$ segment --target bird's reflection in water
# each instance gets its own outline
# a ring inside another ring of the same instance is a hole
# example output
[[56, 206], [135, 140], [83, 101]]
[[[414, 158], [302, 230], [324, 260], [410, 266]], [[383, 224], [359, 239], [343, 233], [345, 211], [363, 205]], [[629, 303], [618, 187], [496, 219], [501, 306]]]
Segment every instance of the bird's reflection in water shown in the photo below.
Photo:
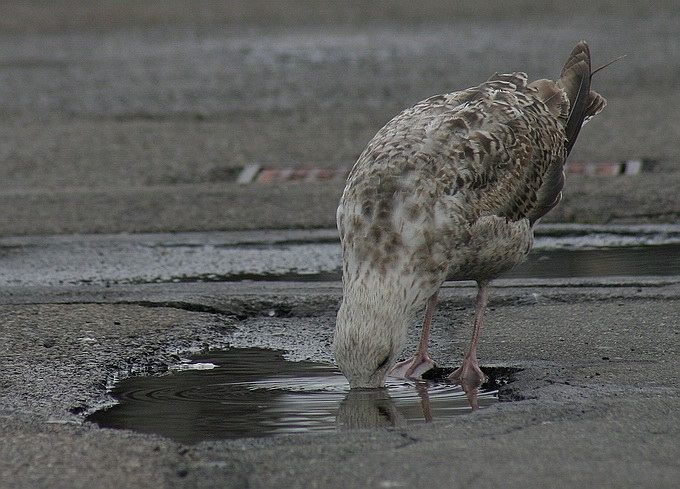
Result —
[[478, 398], [479, 390], [481, 387], [481, 383], [477, 383], [461, 382], [460, 386], [466, 396], [472, 410], [475, 411], [479, 409], [479, 400]]
[[431, 422], [433, 418], [432, 415], [432, 411], [430, 403], [429, 394], [426, 383], [422, 382], [417, 382], [415, 385], [417, 393], [421, 400], [421, 406], [423, 413], [424, 420], [427, 422]]
[[340, 429], [384, 428], [391, 427], [404, 427], [407, 423], [406, 418], [399, 412], [387, 389], [356, 389], [350, 390], [340, 405], [336, 418], [336, 426]]
[[[408, 381], [408, 387], [414, 388], [419, 400], [419, 407], [411, 401], [410, 406], [405, 405], [405, 388], [395, 389], [393, 383], [391, 387], [395, 392], [394, 399], [390, 394], [390, 389], [353, 389], [349, 391], [341, 403], [336, 418], [336, 427], [341, 430], [376, 428], [403, 427], [410, 422], [418, 421], [431, 422], [440, 414], [441, 418], [445, 418], [452, 414], [451, 397], [462, 397], [456, 385], [437, 385], [424, 381]], [[479, 410], [479, 385], [468, 385], [460, 386], [467, 400], [468, 407], [461, 403], [453, 409], [460, 413]], [[441, 402], [446, 402], [447, 406], [442, 409]], [[432, 400], [430, 389], [435, 390]], [[413, 398], [412, 392], [409, 397]]]

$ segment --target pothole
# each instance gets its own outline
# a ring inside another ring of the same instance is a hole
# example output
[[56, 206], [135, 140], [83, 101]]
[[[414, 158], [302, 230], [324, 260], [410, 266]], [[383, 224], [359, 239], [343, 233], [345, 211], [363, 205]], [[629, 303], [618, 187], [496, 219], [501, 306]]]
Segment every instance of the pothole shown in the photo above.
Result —
[[[471, 412], [470, 401], [460, 387], [443, 381], [442, 370], [435, 371], [430, 379], [419, 382], [389, 378], [386, 389], [350, 391], [344, 376], [332, 365], [307, 361], [295, 362], [285, 360], [284, 351], [258, 348], [232, 348], [193, 356], [169, 375], [128, 378], [118, 383], [111, 392], [120, 402], [113, 407], [93, 413], [86, 419], [103, 427], [158, 434], [183, 443], [191, 444], [206, 440], [366, 428], [395, 427], [445, 419]], [[489, 379], [480, 389], [477, 398], [480, 410], [498, 402], [498, 388], [509, 381], [516, 370], [505, 368], [484, 369]]]

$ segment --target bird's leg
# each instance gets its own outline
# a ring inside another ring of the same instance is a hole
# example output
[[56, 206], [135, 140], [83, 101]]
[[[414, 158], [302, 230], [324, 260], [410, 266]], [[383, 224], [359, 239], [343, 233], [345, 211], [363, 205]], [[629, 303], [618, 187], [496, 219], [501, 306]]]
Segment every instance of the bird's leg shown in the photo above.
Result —
[[488, 299], [488, 294], [489, 280], [483, 280], [478, 282], [478, 291], [475, 303], [475, 311], [473, 333], [469, 349], [464, 358], [461, 366], [450, 375], [449, 379], [461, 385], [466, 393], [470, 390], [475, 389], [480, 386], [485, 380], [485, 376], [479, 367], [477, 356], [477, 346], [481, 328]]
[[422, 329], [420, 340], [413, 357], [407, 360], [397, 363], [390, 372], [391, 376], [406, 378], [420, 378], [422, 374], [434, 367], [434, 363], [427, 353], [428, 347], [430, 327], [434, 311], [437, 301], [438, 291], [432, 295], [427, 304]]

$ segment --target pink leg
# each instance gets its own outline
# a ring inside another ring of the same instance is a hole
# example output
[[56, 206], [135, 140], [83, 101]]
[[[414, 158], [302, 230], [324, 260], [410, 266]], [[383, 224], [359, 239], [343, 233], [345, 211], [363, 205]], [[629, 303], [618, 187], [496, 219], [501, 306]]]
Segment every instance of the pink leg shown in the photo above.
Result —
[[473, 334], [469, 349], [463, 360], [462, 365], [449, 376], [451, 380], [462, 385], [463, 389], [467, 392], [480, 386], [484, 382], [485, 377], [479, 366], [477, 358], [477, 346], [481, 328], [488, 299], [488, 294], [489, 280], [483, 280], [478, 282], [478, 292], [475, 304], [475, 312]]
[[426, 309], [422, 329], [421, 337], [414, 356], [407, 360], [397, 363], [390, 372], [391, 376], [406, 378], [420, 378], [422, 374], [431, 369], [435, 365], [427, 353], [428, 347], [430, 327], [434, 311], [437, 301], [438, 292], [435, 292], [429, 300]]

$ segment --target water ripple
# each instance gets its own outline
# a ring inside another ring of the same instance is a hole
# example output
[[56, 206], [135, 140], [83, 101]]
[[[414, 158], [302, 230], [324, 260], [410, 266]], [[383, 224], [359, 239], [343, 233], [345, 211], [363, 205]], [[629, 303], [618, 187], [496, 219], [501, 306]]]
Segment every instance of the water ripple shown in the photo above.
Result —
[[[212, 352], [194, 357], [192, 362], [168, 375], [130, 378], [118, 383], [111, 392], [121, 402], [112, 408], [92, 414], [88, 419], [105, 427], [130, 429], [159, 434], [187, 443], [194, 443], [200, 440], [343, 429], [399, 426], [448, 418], [471, 410], [467, 397], [459, 387], [445, 382], [417, 381], [389, 378], [386, 389], [350, 392], [347, 381], [333, 366], [310, 362], [293, 362], [285, 360], [283, 351], [249, 348]], [[496, 391], [488, 388], [479, 393], [478, 401], [481, 408], [497, 402]], [[192, 369], [189, 365], [212, 364], [214, 368]]]

